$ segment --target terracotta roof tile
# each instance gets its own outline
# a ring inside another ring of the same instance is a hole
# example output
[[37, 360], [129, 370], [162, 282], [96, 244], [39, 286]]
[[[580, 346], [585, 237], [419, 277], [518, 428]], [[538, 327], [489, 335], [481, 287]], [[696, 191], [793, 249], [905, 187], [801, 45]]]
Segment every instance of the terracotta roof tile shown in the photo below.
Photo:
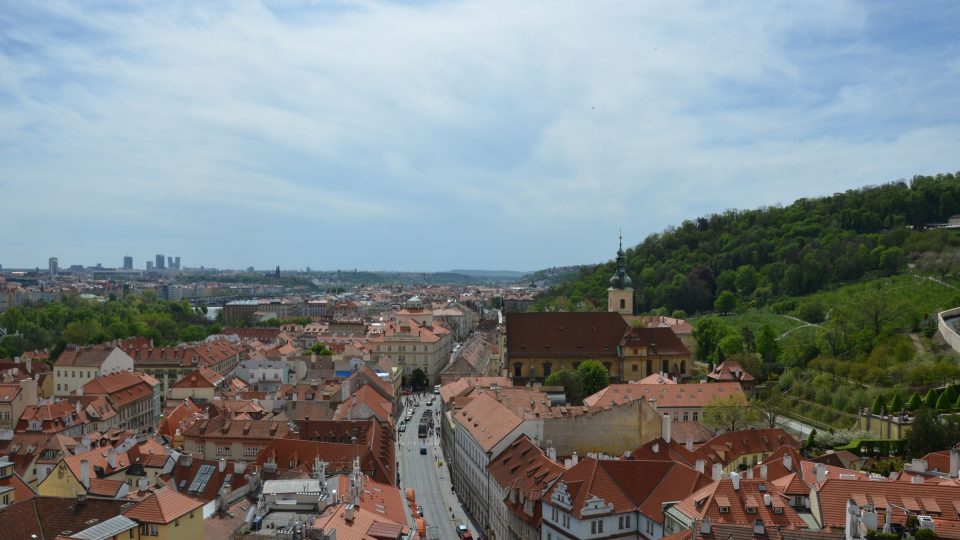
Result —
[[127, 517], [140, 522], [163, 524], [171, 523], [176, 519], [203, 506], [202, 502], [165, 487], [158, 490], [123, 513]]

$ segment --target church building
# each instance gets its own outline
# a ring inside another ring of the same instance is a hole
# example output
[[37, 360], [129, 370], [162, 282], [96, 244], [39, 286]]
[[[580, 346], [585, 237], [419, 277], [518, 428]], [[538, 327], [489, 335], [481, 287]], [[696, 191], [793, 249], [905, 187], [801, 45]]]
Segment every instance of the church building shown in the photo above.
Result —
[[631, 278], [627, 275], [621, 237], [620, 248], [617, 253], [617, 269], [609, 281], [607, 312], [508, 313], [506, 319], [506, 356], [504, 367], [515, 383], [542, 382], [553, 372], [560, 369], [576, 369], [582, 361], [597, 360], [606, 367], [613, 382], [625, 382], [642, 379], [652, 374], [665, 373], [681, 378], [687, 374], [691, 361], [691, 352], [670, 328], [634, 326], [627, 322], [634, 320], [634, 292]]

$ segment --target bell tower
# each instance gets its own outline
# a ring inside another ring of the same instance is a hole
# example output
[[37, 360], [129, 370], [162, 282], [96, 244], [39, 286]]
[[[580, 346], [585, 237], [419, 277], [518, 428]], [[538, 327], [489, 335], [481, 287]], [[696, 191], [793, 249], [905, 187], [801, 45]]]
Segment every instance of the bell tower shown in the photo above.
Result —
[[622, 315], [633, 315], [633, 310], [634, 298], [631, 278], [627, 275], [625, 267], [625, 254], [622, 248], [622, 232], [620, 235], [620, 245], [617, 255], [617, 269], [613, 276], [609, 279], [610, 286], [608, 289], [608, 311], [618, 313]]

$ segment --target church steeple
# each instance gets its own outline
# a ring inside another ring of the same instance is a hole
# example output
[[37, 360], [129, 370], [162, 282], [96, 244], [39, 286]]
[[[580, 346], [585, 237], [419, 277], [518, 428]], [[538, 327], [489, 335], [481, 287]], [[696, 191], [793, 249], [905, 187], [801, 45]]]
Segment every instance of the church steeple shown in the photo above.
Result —
[[623, 289], [630, 288], [632, 284], [631, 278], [627, 275], [625, 267], [625, 254], [622, 247], [622, 231], [619, 238], [619, 248], [617, 252], [617, 269], [609, 281], [611, 288], [618, 289]]
[[615, 312], [625, 315], [633, 315], [633, 298], [632, 279], [626, 274], [625, 259], [625, 253], [622, 247], [622, 231], [619, 238], [619, 248], [617, 252], [617, 268], [614, 274], [609, 280], [610, 286], [608, 289], [608, 311]]

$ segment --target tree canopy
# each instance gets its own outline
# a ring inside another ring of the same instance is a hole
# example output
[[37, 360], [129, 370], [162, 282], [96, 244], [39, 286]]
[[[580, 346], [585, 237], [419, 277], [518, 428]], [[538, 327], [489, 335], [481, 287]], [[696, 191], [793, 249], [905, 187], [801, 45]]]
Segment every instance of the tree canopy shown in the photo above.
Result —
[[582, 382], [583, 392], [584, 396], [589, 396], [607, 387], [610, 381], [610, 374], [605, 366], [597, 360], [589, 360], [582, 363], [575, 369]]
[[759, 422], [761, 418], [760, 412], [740, 395], [733, 394], [725, 396], [719, 396], [712, 399], [704, 406], [702, 423], [706, 426], [715, 429], [721, 429], [727, 431], [735, 431]]
[[[896, 274], [905, 270], [908, 257], [926, 253], [939, 253], [960, 243], [957, 237], [944, 229], [924, 230], [927, 223], [944, 223], [960, 206], [960, 174], [940, 174], [846, 191], [828, 197], [800, 199], [786, 207], [777, 206], [748, 210], [733, 210], [692, 219], [650, 236], [626, 251], [626, 268], [637, 284], [636, 306], [642, 313], [665, 307], [666, 313], [679, 309], [691, 314], [728, 306], [714, 305], [727, 291], [743, 302], [767, 303], [779, 297], [808, 294], [835, 283]], [[540, 297], [534, 309], [549, 309], [561, 297], [568, 306], [582, 310], [605, 307], [607, 282], [617, 263], [612, 260], [602, 264], [584, 267], [576, 278], [561, 283]], [[928, 257], [924, 262], [936, 267], [940, 262]]]

